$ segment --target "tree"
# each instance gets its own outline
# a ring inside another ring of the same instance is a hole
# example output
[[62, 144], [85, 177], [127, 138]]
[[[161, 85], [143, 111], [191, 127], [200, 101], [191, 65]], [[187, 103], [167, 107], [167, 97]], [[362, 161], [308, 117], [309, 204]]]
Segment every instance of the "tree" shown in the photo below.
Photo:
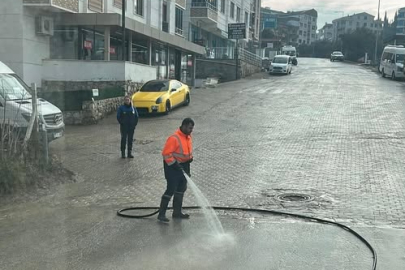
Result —
[[366, 52], [370, 56], [374, 55], [376, 35], [370, 30], [365, 28], [360, 28], [362, 29], [357, 29], [351, 33], [341, 35], [342, 46], [346, 59], [353, 61], [357, 61], [364, 56]]

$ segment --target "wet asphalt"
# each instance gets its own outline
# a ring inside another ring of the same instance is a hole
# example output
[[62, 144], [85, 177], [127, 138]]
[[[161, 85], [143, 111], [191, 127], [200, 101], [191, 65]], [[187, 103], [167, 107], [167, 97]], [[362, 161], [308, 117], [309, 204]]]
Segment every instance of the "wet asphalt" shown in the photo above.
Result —
[[[195, 159], [192, 165], [192, 178], [212, 204], [218, 206], [269, 209], [323, 218], [342, 223], [356, 230], [374, 246], [378, 254], [378, 269], [405, 270], [405, 257], [403, 251], [405, 244], [405, 169], [403, 165], [405, 130], [405, 84], [380, 77], [369, 69], [361, 66], [318, 59], [300, 59], [291, 76], [272, 76], [262, 73], [240, 81], [221, 84], [215, 88], [193, 89], [190, 106], [176, 109], [169, 116], [143, 117], [136, 130], [135, 160], [119, 159], [119, 138], [118, 127], [113, 115], [93, 126], [68, 127], [64, 138], [52, 143], [52, 153], [58, 156], [65, 166], [77, 174], [78, 182], [54, 187], [43, 196], [25, 202], [5, 203], [0, 206], [0, 269], [346, 269], [353, 270], [372, 269], [372, 254], [357, 238], [340, 228], [292, 218], [238, 211], [217, 211], [227, 235], [218, 237], [209, 232], [201, 211], [191, 210], [191, 220], [159, 224], [154, 217], [140, 220], [122, 218], [115, 215], [120, 208], [138, 206], [156, 206], [165, 187], [160, 152], [166, 137], [176, 129], [184, 117], [192, 117], [196, 122], [194, 135]], [[282, 195], [304, 194], [310, 200], [289, 202], [281, 200]], [[188, 189], [184, 205], [197, 205], [192, 192]]]

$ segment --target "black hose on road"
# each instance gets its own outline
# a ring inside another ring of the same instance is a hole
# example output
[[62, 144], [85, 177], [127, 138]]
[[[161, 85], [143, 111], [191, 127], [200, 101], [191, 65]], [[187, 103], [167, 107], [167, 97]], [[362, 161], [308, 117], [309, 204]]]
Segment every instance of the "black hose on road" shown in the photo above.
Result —
[[[319, 218], [317, 218], [299, 214], [288, 213], [279, 211], [272, 210], [258, 209], [245, 208], [233, 207], [218, 207], [216, 206], [212, 209], [218, 210], [237, 211], [254, 212], [277, 215], [282, 216], [286, 216], [298, 218], [314, 222], [336, 226], [347, 231], [353, 235], [363, 243], [371, 252], [373, 257], [373, 261], [372, 270], [376, 270], [377, 262], [377, 253], [369, 242], [358, 233], [352, 229], [347, 226], [340, 223], [335, 222]], [[117, 211], [117, 215], [122, 217], [131, 218], [144, 218], [149, 217], [155, 215], [159, 212], [158, 207], [131, 207], [129, 208], [125, 208]], [[134, 215], [126, 214], [125, 211], [136, 210], [153, 210], [158, 209], [154, 212], [149, 214], [143, 215]], [[183, 209], [202, 209], [198, 206], [189, 206], [187, 207], [183, 207]], [[167, 209], [171, 209], [170, 207]]]

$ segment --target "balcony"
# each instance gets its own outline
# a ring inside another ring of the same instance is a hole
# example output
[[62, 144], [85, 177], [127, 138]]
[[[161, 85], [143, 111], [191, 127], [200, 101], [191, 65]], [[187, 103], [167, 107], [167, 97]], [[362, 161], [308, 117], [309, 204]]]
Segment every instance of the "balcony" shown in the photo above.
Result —
[[44, 8], [50, 8], [51, 10], [58, 11], [67, 11], [77, 13], [79, 12], [79, 0], [23, 0], [24, 7], [25, 6]]
[[217, 7], [207, 2], [192, 2], [191, 6], [190, 15], [191, 21], [196, 24], [199, 23], [199, 24], [204, 26], [207, 28], [213, 28], [215, 29], [217, 27], [218, 15]]

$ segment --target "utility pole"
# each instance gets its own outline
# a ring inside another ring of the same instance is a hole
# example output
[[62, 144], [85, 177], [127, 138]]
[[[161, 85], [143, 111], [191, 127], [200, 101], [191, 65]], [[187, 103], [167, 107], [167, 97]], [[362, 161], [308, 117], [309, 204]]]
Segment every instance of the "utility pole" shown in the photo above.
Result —
[[235, 62], [236, 66], [235, 64], [236, 75], [235, 73], [236, 77], [235, 77], [237, 81], [238, 79], [238, 75], [239, 77], [238, 70], [238, 53], [239, 55], [238, 49], [239, 51], [238, 45], [239, 39], [236, 39], [235, 52]]
[[125, 22], [126, 16], [126, 0], [122, 0], [122, 59], [125, 63], [126, 59], [126, 45], [125, 47], [126, 39], [126, 34], [125, 36], [126, 28]]
[[[376, 36], [375, 48], [374, 61], [375, 65], [377, 65], [377, 59], [378, 43], [378, 38], [379, 32], [377, 29]], [[377, 19], [378, 25], [379, 27], [380, 15], [379, 17], [380, 11], [380, 0], [378, 2], [378, 10]]]

